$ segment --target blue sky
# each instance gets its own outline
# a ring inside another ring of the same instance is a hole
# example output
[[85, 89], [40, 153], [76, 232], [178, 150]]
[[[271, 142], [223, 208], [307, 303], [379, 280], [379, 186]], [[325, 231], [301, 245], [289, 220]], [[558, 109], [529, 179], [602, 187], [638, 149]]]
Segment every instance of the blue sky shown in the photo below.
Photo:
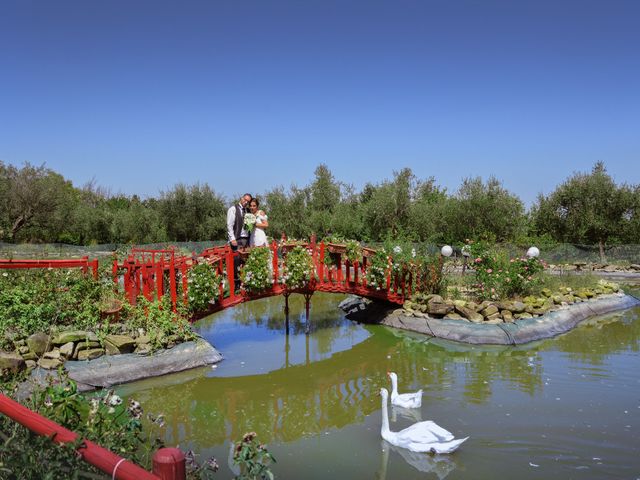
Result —
[[360, 188], [367, 182], [378, 182], [409, 166], [419, 178], [434, 176], [438, 184], [453, 192], [465, 176], [496, 176], [527, 205], [577, 171], [588, 171], [600, 159], [617, 182], [640, 184], [640, 1], [444, 1], [266, 1], [52, 1], [4, 0], [0, 8], [0, 160], [10, 164], [43, 163], [80, 185], [91, 179], [115, 192], [153, 196], [179, 182], [206, 182], [225, 196], [311, 182], [316, 165], [326, 163], [337, 178]]

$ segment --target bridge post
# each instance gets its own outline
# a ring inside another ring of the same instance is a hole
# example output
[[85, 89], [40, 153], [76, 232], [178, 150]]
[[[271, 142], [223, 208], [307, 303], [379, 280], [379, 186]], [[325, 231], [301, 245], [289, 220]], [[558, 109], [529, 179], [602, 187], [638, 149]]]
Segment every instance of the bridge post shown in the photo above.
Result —
[[174, 252], [171, 252], [169, 268], [169, 276], [170, 290], [171, 300], [174, 313], [177, 311], [177, 291], [176, 276], [175, 261], [175, 257]]
[[284, 296], [285, 300], [285, 306], [284, 310], [285, 316], [285, 328], [286, 334], [288, 337], [289, 333], [289, 304], [288, 300], [289, 298], [289, 294], [285, 292]]
[[306, 314], [305, 323], [305, 333], [307, 336], [310, 332], [310, 300], [313, 293], [314, 292], [310, 293], [306, 293], [304, 294], [305, 302], [305, 316]]
[[320, 251], [319, 260], [317, 263], [317, 268], [320, 284], [324, 284], [324, 268], [325, 246], [324, 242], [320, 242]]

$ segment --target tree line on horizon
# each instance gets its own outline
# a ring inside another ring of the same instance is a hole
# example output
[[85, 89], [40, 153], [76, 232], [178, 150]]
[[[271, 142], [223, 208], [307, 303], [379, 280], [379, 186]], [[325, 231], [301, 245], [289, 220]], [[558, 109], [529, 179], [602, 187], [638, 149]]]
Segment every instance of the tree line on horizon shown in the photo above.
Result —
[[[518, 196], [504, 188], [501, 181], [492, 176], [485, 180], [479, 177], [465, 178], [455, 192], [449, 192], [437, 184], [435, 178], [419, 179], [408, 167], [395, 172], [392, 177], [376, 184], [368, 183], [358, 192], [353, 186], [336, 179], [326, 165], [322, 164], [316, 168], [312, 182], [305, 186], [275, 187], [258, 196], [269, 217], [269, 234], [278, 239], [283, 231], [290, 238], [307, 238], [314, 232], [320, 237], [334, 236], [376, 243], [391, 237], [422, 242], [460, 244], [468, 239], [520, 244], [568, 243], [603, 246], [614, 244], [637, 243], [640, 238], [640, 185], [616, 184], [607, 172], [603, 162], [597, 162], [589, 173], [575, 173], [560, 184], [548, 195], [540, 195], [528, 211]], [[82, 245], [222, 240], [226, 238], [226, 209], [237, 200], [225, 198], [206, 183], [190, 185], [180, 183], [154, 197], [142, 199], [137, 195], [112, 194], [92, 181], [79, 188], [60, 174], [46, 167], [28, 164], [18, 167], [0, 162], [0, 241], [13, 242], [61, 243]]]

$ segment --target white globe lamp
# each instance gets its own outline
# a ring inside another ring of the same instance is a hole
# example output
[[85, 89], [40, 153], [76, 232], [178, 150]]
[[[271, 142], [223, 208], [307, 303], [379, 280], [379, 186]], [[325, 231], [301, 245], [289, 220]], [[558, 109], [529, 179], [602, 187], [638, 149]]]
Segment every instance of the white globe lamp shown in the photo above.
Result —
[[540, 251], [537, 247], [533, 246], [529, 248], [526, 254], [527, 257], [531, 258], [535, 258], [539, 256], [540, 255]]
[[441, 255], [445, 257], [449, 257], [452, 255], [453, 251], [452, 247], [448, 245], [446, 245], [441, 248]]

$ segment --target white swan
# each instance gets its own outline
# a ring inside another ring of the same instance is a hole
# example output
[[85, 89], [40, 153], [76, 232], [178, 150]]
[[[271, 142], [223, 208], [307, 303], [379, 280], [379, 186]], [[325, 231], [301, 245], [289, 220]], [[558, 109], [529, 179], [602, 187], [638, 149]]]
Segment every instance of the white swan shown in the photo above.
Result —
[[397, 374], [393, 372], [389, 372], [386, 374], [390, 377], [392, 385], [391, 398], [391, 404], [397, 406], [405, 408], [420, 408], [422, 400], [422, 390], [412, 393], [398, 394], [397, 387]]
[[391, 432], [389, 428], [388, 412], [387, 408], [388, 396], [388, 391], [383, 388], [379, 391], [382, 398], [382, 420], [381, 435], [386, 441], [395, 446], [407, 449], [414, 452], [451, 453], [457, 449], [468, 437], [462, 439], [454, 440], [454, 435], [431, 421], [418, 422], [413, 425], [398, 432]]

